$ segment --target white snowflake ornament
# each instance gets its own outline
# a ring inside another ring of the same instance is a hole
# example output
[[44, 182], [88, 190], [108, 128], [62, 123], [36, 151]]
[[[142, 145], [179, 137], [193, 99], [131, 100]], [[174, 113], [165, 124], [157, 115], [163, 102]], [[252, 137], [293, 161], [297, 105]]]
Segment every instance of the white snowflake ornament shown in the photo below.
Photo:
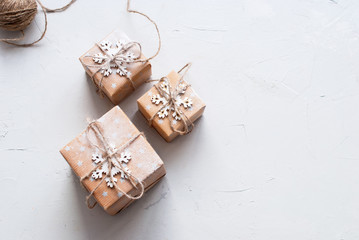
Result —
[[121, 154], [121, 158], [120, 158], [122, 162], [126, 163], [130, 162], [128, 161], [131, 160], [131, 158], [132, 158], [130, 153], [128, 152], [122, 152]]
[[99, 54], [95, 54], [93, 58], [94, 62], [97, 63], [101, 64], [105, 58], [106, 56], [101, 53], [97, 53]]
[[91, 176], [96, 180], [97, 179], [102, 178], [102, 174], [107, 174], [108, 170], [108, 163], [106, 162], [102, 164], [102, 166], [93, 171]]
[[161, 94], [155, 94], [157, 95], [153, 95], [151, 98], [151, 102], [157, 105], [161, 103], [162, 101], [163, 103], [163, 98], [159, 95]]
[[127, 44], [129, 42], [122, 39], [116, 42], [116, 47], [119, 49], [124, 47], [126, 43]]
[[182, 103], [183, 105], [183, 101], [180, 96], [177, 96], [175, 100], [175, 103], [178, 107], [181, 106]]
[[183, 101], [182, 102], [182, 103], [185, 109], [186, 108], [192, 107], [192, 103], [193, 105], [192, 101], [193, 100], [187, 97], [185, 97]]
[[180, 94], [184, 94], [187, 88], [187, 85], [183, 84], [179, 84], [178, 87], [180, 89], [179, 92]]
[[180, 115], [175, 111], [173, 110], [175, 109], [172, 109], [173, 113], [172, 111], [172, 117], [176, 120], [180, 121], [181, 119]]
[[162, 82], [160, 85], [161, 89], [166, 93], [169, 94], [169, 86], [167, 82]]
[[130, 52], [127, 52], [126, 56], [129, 62], [133, 62], [135, 60], [135, 56], [134, 53]]
[[103, 76], [107, 77], [114, 72], [112, 69], [116, 69], [116, 73], [122, 76], [130, 77], [131, 73], [125, 65], [128, 64], [133, 63], [140, 55], [137, 57], [134, 52], [131, 51], [132, 46], [135, 46], [135, 44], [131, 45], [129, 42], [122, 40], [117, 41], [114, 45], [111, 41], [104, 40], [98, 45], [104, 53], [98, 53], [93, 55], [92, 58], [95, 63], [100, 65], [100, 71], [103, 75]]
[[164, 107], [166, 108], [161, 109], [158, 113], [159, 118], [163, 119], [164, 118], [168, 116], [169, 112], [169, 107]]
[[117, 68], [116, 73], [117, 73], [121, 76], [130, 76], [131, 73], [127, 70], [127, 68], [122, 66], [118, 66], [118, 70]]
[[104, 161], [103, 156], [102, 158], [102, 154], [98, 153], [94, 153], [93, 155], [92, 153], [92, 159], [95, 163], [96, 164], [97, 164]]
[[[127, 167], [127, 163], [132, 159], [130, 152], [126, 151], [120, 154], [120, 157], [114, 157], [116, 156], [109, 157], [108, 155], [106, 163], [101, 153], [97, 153], [97, 152], [92, 154], [92, 159], [96, 165], [101, 164], [98, 168], [93, 171], [91, 177], [96, 180], [101, 178], [105, 176], [105, 181], [108, 187], [113, 188], [114, 184], [118, 182], [118, 180], [115, 176], [119, 174], [121, 179], [128, 179], [131, 173], [130, 169]], [[117, 151], [115, 145], [110, 145], [110, 149], [115, 155]], [[109, 161], [111, 164], [111, 169], [109, 169]]]
[[108, 68], [104, 67], [106, 68], [101, 69], [101, 71], [100, 71], [103, 75], [107, 77], [108, 76], [111, 74], [112, 74], [112, 70], [109, 66]]
[[106, 41], [102, 41], [100, 44], [101, 48], [106, 51], [109, 51], [110, 50], [112, 45], [111, 42], [104, 40]]
[[[185, 109], [191, 108], [193, 104], [192, 99], [186, 96], [183, 100], [181, 96], [185, 93], [185, 92], [188, 86], [182, 83], [176, 87], [175, 95], [176, 93], [175, 100], [174, 98], [169, 106], [164, 107], [164, 108], [157, 112], [158, 117], [162, 119], [168, 116], [170, 111], [172, 112], [172, 117], [177, 121], [181, 120], [181, 117], [179, 113], [175, 109], [175, 107], [180, 107], [182, 104]], [[164, 80], [161, 80], [159, 86], [159, 92], [160, 90], [164, 91], [160, 94], [156, 94], [151, 96], [151, 102], [156, 105], [158, 105], [162, 103], [163, 106], [167, 104], [169, 100], [170, 102], [171, 95], [175, 93], [170, 93], [170, 86], [167, 79]], [[175, 106], [171, 105], [175, 103]]]

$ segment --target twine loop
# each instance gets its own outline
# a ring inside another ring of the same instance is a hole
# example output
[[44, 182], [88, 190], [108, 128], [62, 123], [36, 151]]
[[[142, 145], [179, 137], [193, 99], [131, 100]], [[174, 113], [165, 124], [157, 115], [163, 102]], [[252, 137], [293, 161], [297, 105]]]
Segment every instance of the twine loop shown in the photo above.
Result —
[[[111, 146], [106, 138], [103, 134], [103, 132], [97, 121], [89, 121], [89, 124], [86, 130], [86, 135], [92, 147], [96, 147], [98, 149], [103, 153], [104, 161], [100, 162], [87, 173], [87, 174], [80, 178], [80, 182], [84, 187], [83, 181], [91, 176], [92, 172], [103, 166], [104, 162], [108, 164], [108, 172], [96, 186], [89, 194], [86, 198], [86, 202], [88, 207], [91, 209], [98, 203], [96, 201], [91, 204], [90, 200], [94, 193], [104, 181], [105, 179], [109, 177], [111, 182], [117, 191], [117, 192], [121, 193], [128, 198], [134, 200], [141, 198], [143, 195], [145, 190], [144, 183], [134, 176], [129, 172], [120, 164], [120, 160], [118, 154], [122, 152], [126, 148], [130, 145], [139, 137], [145, 135], [141, 132], [140, 132], [132, 137], [132, 138], [125, 143], [119, 147], [111, 147]], [[125, 176], [125, 179], [127, 179], [135, 189], [141, 191], [137, 196], [133, 196], [128, 194], [120, 188], [114, 179], [111, 173], [112, 167], [116, 167], [122, 170]], [[89, 136], [90, 130], [95, 134], [96, 138], [100, 143], [100, 145], [93, 141]]]
[[130, 0], [127, 0], [127, 12], [132, 13], [138, 14], [143, 16], [149, 20], [154, 26], [156, 30], [158, 41], [158, 46], [157, 50], [154, 55], [146, 59], [139, 61], [146, 62], [147, 62], [151, 60], [156, 57], [159, 53], [162, 45], [161, 37], [160, 34], [159, 29], [155, 21], [153, 20], [147, 15], [141, 12], [134, 10], [130, 9]]

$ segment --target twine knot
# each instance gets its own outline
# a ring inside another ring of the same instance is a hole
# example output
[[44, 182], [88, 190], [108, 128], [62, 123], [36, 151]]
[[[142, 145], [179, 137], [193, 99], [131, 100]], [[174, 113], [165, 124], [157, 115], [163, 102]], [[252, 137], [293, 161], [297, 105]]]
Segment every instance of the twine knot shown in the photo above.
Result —
[[[144, 183], [137, 178], [132, 175], [128, 168], [122, 165], [123, 158], [131, 159], [129, 156], [125, 157], [122, 151], [134, 142], [139, 136], [144, 136], [142, 132], [140, 132], [134, 136], [124, 144], [118, 147], [111, 145], [103, 134], [101, 127], [96, 121], [89, 121], [89, 124], [86, 130], [86, 136], [89, 141], [91, 146], [97, 148], [103, 153], [102, 157], [97, 159], [98, 164], [90, 170], [87, 174], [80, 178], [80, 181], [83, 186], [84, 179], [88, 178], [94, 174], [93, 172], [100, 168], [102, 168], [106, 165], [108, 169], [107, 174], [103, 177], [101, 176], [102, 179], [96, 186], [89, 194], [86, 198], [86, 203], [89, 208], [93, 208], [97, 203], [96, 201], [91, 204], [90, 200], [94, 193], [103, 182], [106, 181], [108, 186], [112, 187], [114, 186], [116, 190], [124, 195], [128, 198], [133, 200], [141, 198], [145, 192]], [[113, 167], [117, 169], [121, 172], [121, 177], [129, 181], [136, 190], [140, 189], [140, 193], [136, 196], [129, 195], [118, 186], [117, 181], [112, 174]], [[97, 139], [100, 143], [100, 145], [93, 141], [89, 136], [89, 131], [92, 131]], [[119, 153], [121, 153], [121, 158], [119, 157]]]
[[[149, 120], [149, 123], [151, 126], [156, 115], [167, 109], [172, 110], [173, 114], [169, 114], [170, 126], [173, 131], [179, 133], [180, 135], [184, 135], [189, 133], [193, 130], [194, 126], [193, 122], [192, 122], [180, 108], [179, 100], [179, 96], [185, 93], [190, 84], [184, 81], [184, 77], [188, 71], [192, 63], [187, 63], [183, 68], [178, 71], [179, 74], [183, 73], [174, 88], [166, 76], [158, 80], [149, 80], [159, 82], [154, 85], [157, 90], [162, 98], [164, 98], [163, 102], [163, 106], [156, 112], [153, 115]], [[181, 120], [184, 126], [183, 130], [178, 130], [174, 127], [173, 120]]]
[[[86, 67], [91, 68], [96, 68], [97, 70], [90, 76], [92, 80], [97, 87], [97, 91], [103, 96], [102, 87], [103, 89], [103, 82], [104, 78], [112, 74], [114, 69], [116, 70], [116, 73], [125, 78], [129, 81], [133, 90], [137, 90], [135, 84], [131, 78], [131, 71], [127, 70], [127, 65], [139, 62], [147, 62], [149, 59], [140, 59], [142, 55], [142, 49], [141, 45], [137, 42], [126, 42], [122, 40], [118, 40], [115, 44], [105, 40], [100, 43], [95, 43], [101, 51], [100, 53], [92, 54], [88, 54], [84, 57], [92, 58], [95, 64], [85, 64]], [[98, 72], [102, 73], [101, 79], [97, 83], [95, 80], [95, 76]]]

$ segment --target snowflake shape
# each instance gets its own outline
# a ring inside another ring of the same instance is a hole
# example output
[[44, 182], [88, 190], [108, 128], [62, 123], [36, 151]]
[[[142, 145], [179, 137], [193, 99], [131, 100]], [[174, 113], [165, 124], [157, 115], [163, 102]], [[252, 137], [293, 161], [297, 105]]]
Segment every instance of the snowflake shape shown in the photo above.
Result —
[[180, 119], [181, 121], [181, 118], [179, 114], [175, 111], [174, 110], [172, 107], [171, 111], [172, 109], [172, 116], [174, 119], [179, 121]]
[[177, 96], [175, 100], [175, 103], [178, 107], [182, 105], [180, 104], [183, 104], [183, 101], [181, 97], [179, 96]]
[[167, 82], [162, 82], [160, 85], [161, 89], [168, 94], [169, 94], [169, 84], [168, 86]]
[[93, 153], [92, 156], [92, 160], [93, 160], [95, 164], [97, 164], [104, 161], [104, 160], [101, 153]]
[[[163, 91], [165, 96], [161, 96], [160, 94], [156, 94], [151, 96], [151, 102], [156, 105], [158, 105], [162, 103], [162, 105], [166, 105], [168, 103], [168, 99], [171, 94], [169, 85], [167, 81], [162, 81], [159, 86], [162, 91]], [[187, 85], [181, 84], [179, 84], [177, 88], [178, 94], [174, 100], [174, 104], [179, 108], [182, 104], [185, 109], [190, 108], [192, 107], [193, 103], [191, 98], [185, 97], [183, 100], [181, 97], [185, 92], [187, 88]], [[174, 107], [173, 107], [168, 106], [163, 108], [157, 113], [158, 117], [162, 119], [168, 116], [170, 111], [172, 112], [172, 117], [177, 121], [181, 120], [180, 113], [176, 112]]]
[[155, 94], [157, 95], [153, 95], [151, 98], [152, 103], [156, 104], [157, 105], [161, 103], [161, 102], [163, 103], [165, 102], [165, 98], [161, 97], [160, 94]]
[[[108, 157], [108, 161], [104, 162], [105, 160], [102, 155], [102, 154], [97, 152], [92, 154], [92, 159], [96, 165], [101, 164], [102, 165], [92, 172], [92, 178], [96, 180], [108, 175], [109, 174], [111, 174], [113, 180], [113, 182], [111, 181], [111, 177], [106, 177], [105, 180], [107, 184], [108, 187], [113, 188], [115, 182], [116, 184], [118, 180], [115, 176], [120, 173], [120, 179], [128, 179], [131, 173], [130, 169], [127, 167], [127, 163], [132, 159], [131, 155], [129, 152], [125, 151], [126, 152], [122, 152], [118, 158], [114, 157]], [[110, 145], [110, 149], [115, 152], [116, 148], [112, 145]], [[109, 162], [111, 162], [111, 169], [109, 169]]]
[[131, 77], [131, 72], [126, 68], [125, 64], [133, 63], [137, 58], [133, 52], [126, 48], [128, 42], [123, 40], [119, 40], [114, 44], [109, 41], [103, 41], [98, 45], [105, 54], [99, 53], [93, 55], [92, 58], [94, 62], [101, 65], [100, 72], [106, 77], [107, 77], [114, 72], [112, 69], [116, 69], [116, 73], [122, 76]]
[[110, 50], [112, 45], [111, 42], [104, 40], [106, 41], [102, 41], [100, 44], [103, 50], [108, 51]]
[[162, 119], [168, 116], [169, 112], [169, 107], [167, 107], [169, 106], [165, 107], [158, 112], [159, 119], [160, 118]]
[[99, 54], [95, 54], [93, 57], [94, 62], [97, 63], [101, 64], [106, 58], [106, 56], [101, 53], [97, 53]]
[[186, 108], [186, 109], [193, 106], [191, 105], [193, 104], [192, 101], [193, 100], [187, 97], [185, 97], [183, 101], [180, 103], [183, 104], [184, 108]]
[[107, 77], [108, 76], [111, 74], [112, 74], [112, 70], [110, 66], [108, 67], [103, 67], [100, 72], [105, 76]]

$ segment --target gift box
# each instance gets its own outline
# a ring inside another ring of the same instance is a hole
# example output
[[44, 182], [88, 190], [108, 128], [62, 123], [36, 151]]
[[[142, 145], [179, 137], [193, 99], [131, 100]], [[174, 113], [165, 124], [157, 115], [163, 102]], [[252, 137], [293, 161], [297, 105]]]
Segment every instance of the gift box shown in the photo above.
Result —
[[[155, 184], [166, 174], [163, 162], [145, 138], [132, 123], [120, 108], [116, 106], [99, 119], [89, 124], [86, 130], [60, 150], [61, 153], [80, 180], [84, 187], [91, 193], [90, 196], [94, 198], [104, 209], [108, 213], [113, 215], [126, 207], [136, 198]], [[87, 199], [90, 201], [94, 199]]]
[[[150, 90], [137, 100], [139, 110], [149, 122], [167, 142], [169, 142], [179, 135], [188, 133], [191, 130], [183, 130], [186, 128], [191, 128], [194, 121], [196, 121], [203, 113], [206, 106], [205, 104], [190, 85], [184, 80], [182, 75], [172, 70], [168, 75], [153, 86]], [[174, 104], [168, 104], [170, 100]], [[176, 99], [171, 100], [170, 96]], [[174, 95], [174, 91], [177, 91]]]
[[139, 86], [143, 84], [151, 75], [151, 65], [142, 53], [140, 44], [136, 42], [131, 42], [127, 35], [119, 30], [115, 30], [101, 41], [102, 42], [96, 44], [88, 51], [79, 58], [85, 70], [98, 88], [99, 91], [104, 93], [113, 103], [117, 105], [122, 100], [131, 93]]

